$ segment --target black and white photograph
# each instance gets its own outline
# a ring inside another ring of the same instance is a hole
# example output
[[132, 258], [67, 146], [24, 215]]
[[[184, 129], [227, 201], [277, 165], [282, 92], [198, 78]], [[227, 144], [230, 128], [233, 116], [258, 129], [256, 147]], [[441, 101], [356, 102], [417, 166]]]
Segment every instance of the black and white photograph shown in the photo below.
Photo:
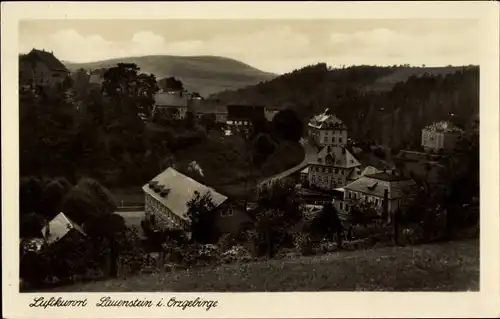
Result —
[[[18, 202], [18, 231], [18, 289], [21, 294], [109, 293], [368, 292], [480, 292], [480, 229], [484, 196], [480, 195], [480, 117], [480, 101], [483, 69], [480, 19], [470, 18], [275, 18], [79, 19], [62, 17], [58, 19], [19, 19], [17, 37], [17, 67], [18, 181], [2, 187], [16, 186]], [[119, 306], [109, 296], [105, 307]]]

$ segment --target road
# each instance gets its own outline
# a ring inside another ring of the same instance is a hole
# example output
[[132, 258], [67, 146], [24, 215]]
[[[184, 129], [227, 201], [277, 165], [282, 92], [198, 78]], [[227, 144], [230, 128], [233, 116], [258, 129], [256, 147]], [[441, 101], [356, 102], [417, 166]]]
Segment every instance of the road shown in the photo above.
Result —
[[291, 168], [274, 175], [266, 178], [260, 181], [259, 182], [259, 187], [269, 183], [270, 181], [284, 178], [302, 169], [308, 165], [312, 161], [316, 159], [317, 153], [316, 149], [311, 145], [310, 145], [308, 141], [302, 138], [299, 142], [302, 146], [304, 150], [304, 158], [301, 163], [298, 164]]

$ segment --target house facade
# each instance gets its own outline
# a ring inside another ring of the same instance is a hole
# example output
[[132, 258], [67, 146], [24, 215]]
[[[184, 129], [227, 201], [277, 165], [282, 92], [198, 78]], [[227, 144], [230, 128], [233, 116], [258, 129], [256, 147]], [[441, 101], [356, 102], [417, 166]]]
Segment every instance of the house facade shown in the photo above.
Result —
[[20, 55], [19, 58], [19, 81], [21, 86], [31, 86], [33, 85], [45, 87], [53, 87], [63, 82], [68, 77], [70, 73], [63, 63], [55, 57], [53, 53], [43, 50], [32, 49], [28, 54]]
[[449, 122], [441, 121], [428, 126], [422, 129], [422, 139], [421, 144], [423, 148], [427, 151], [434, 152], [452, 152], [455, 148], [457, 142], [463, 134], [462, 130], [461, 130]]
[[[318, 154], [317, 159], [308, 165], [307, 170], [307, 180], [309, 187], [325, 190], [331, 190], [346, 185], [352, 175], [360, 170], [361, 164], [347, 148], [343, 147], [339, 147], [325, 146]], [[305, 169], [301, 173], [301, 177], [305, 179]]]
[[44, 226], [41, 231], [45, 242], [48, 246], [53, 245], [66, 238], [75, 238], [81, 236], [86, 236], [86, 234], [83, 230], [81, 226], [74, 222], [62, 212], [57, 215]]
[[385, 208], [389, 219], [391, 214], [403, 208], [413, 194], [416, 183], [409, 178], [383, 172], [363, 176], [345, 186], [339, 190], [343, 195], [334, 200], [334, 205], [342, 214], [348, 214], [354, 206], [360, 203], [369, 203], [381, 213], [384, 208], [384, 201], [387, 200], [387, 205]]
[[143, 190], [145, 197], [145, 217], [151, 219], [152, 214], [158, 226], [162, 228], [179, 229], [190, 233], [190, 222], [187, 215], [188, 209], [187, 203], [192, 199], [196, 191], [203, 195], [209, 192], [215, 207], [211, 213], [215, 214], [215, 220], [217, 229], [222, 233], [237, 233], [243, 223], [250, 221], [249, 217], [241, 206], [209, 187], [202, 184], [170, 167], [155, 177], [150, 182], [143, 186]]
[[188, 110], [188, 105], [189, 101], [188, 96], [185, 92], [179, 91], [159, 91], [155, 96], [155, 104], [152, 112], [153, 116], [158, 115], [162, 115], [174, 120], [180, 120], [185, 118], [187, 114]]
[[228, 115], [227, 107], [217, 100], [193, 99], [189, 101], [189, 109], [197, 118], [201, 118], [205, 116], [212, 117], [215, 122], [221, 124], [227, 123]]
[[238, 127], [241, 126], [248, 127], [252, 125], [254, 121], [265, 120], [265, 116], [264, 107], [260, 106], [250, 105], [227, 105], [227, 119], [226, 124], [229, 126], [234, 126]]
[[310, 142], [314, 145], [322, 147], [329, 146], [339, 146], [341, 147], [346, 145], [348, 141], [347, 128], [343, 122], [332, 114], [328, 114], [328, 109], [326, 109], [324, 113], [314, 116], [308, 124], [308, 137]]

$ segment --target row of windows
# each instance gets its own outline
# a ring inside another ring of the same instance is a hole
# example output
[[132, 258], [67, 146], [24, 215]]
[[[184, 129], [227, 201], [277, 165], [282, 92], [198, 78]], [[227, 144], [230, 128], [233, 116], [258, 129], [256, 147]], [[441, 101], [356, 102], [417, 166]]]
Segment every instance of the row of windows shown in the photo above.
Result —
[[[359, 194], [355, 192], [348, 192], [348, 198], [351, 199], [360, 199], [367, 200], [367, 198], [371, 198], [367, 196], [362, 194]], [[380, 205], [382, 202], [382, 200], [378, 198], [375, 198], [371, 197], [372, 200], [376, 205]]]
[[[317, 176], [317, 179], [315, 175], [312, 175], [311, 178], [311, 183], [319, 182], [319, 183], [323, 182], [324, 183], [329, 183], [330, 181], [330, 180], [329, 176]], [[337, 181], [337, 182], [339, 185], [342, 184], [342, 179], [339, 178]], [[331, 180], [331, 183], [335, 183], [335, 179], [333, 177]]]
[[343, 175], [345, 172], [343, 169], [326, 167], [318, 166], [311, 166], [310, 168], [311, 172], [328, 173], [332, 173], [339, 174]]
[[[333, 137], [332, 136], [329, 140], [326, 136], [323, 139], [323, 143], [327, 144], [330, 139], [330, 143], [334, 144], [336, 141], [337, 140]], [[343, 139], [342, 138], [338, 138], [338, 143], [343, 143]]]
[[179, 228], [187, 226], [185, 221], [183, 220], [178, 216], [174, 214], [170, 211], [162, 204], [157, 200], [151, 196], [147, 196], [146, 201], [146, 205], [150, 208], [152, 213], [156, 215], [157, 215], [158, 218], [166, 217], [170, 223], [174, 226]]
[[227, 209], [229, 210], [222, 210], [220, 213], [221, 217], [229, 217], [233, 216], [233, 210], [231, 209]]

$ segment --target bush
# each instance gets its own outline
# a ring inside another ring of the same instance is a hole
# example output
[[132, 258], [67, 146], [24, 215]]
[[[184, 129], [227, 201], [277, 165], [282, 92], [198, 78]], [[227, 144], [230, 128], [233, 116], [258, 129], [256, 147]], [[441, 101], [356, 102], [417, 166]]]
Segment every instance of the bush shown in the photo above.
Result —
[[231, 248], [231, 249], [224, 252], [221, 257], [221, 261], [222, 263], [226, 263], [243, 262], [248, 262], [252, 260], [252, 256], [251, 253], [242, 246], [235, 246]]
[[308, 256], [313, 255], [315, 254], [314, 247], [311, 236], [307, 234], [299, 233], [298, 233], [295, 238], [294, 243], [295, 247], [300, 251], [303, 256]]

